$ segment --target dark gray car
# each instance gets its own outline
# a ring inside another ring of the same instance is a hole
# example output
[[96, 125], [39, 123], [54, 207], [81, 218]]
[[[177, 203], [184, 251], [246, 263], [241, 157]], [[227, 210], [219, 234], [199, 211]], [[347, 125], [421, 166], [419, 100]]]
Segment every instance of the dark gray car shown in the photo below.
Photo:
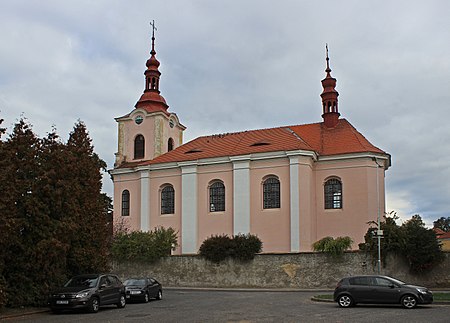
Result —
[[157, 300], [162, 300], [162, 286], [156, 279], [152, 278], [131, 278], [124, 281], [126, 296], [127, 301], [142, 301], [147, 303], [151, 297]]
[[433, 301], [433, 294], [425, 287], [410, 285], [391, 277], [387, 276], [374, 275], [372, 276], [358, 276], [343, 278], [338, 284], [334, 292], [334, 300], [342, 307], [350, 307], [358, 303], [373, 304], [400, 304], [405, 308], [413, 308], [420, 304], [431, 304]]
[[61, 288], [53, 292], [50, 298], [49, 303], [51, 309], [54, 313], [58, 313], [64, 310], [79, 309], [86, 309], [91, 312], [95, 313], [99, 311], [99, 306], [115, 304], [118, 308], [122, 308], [126, 306], [125, 289], [122, 283], [116, 275], [106, 274], [92, 274], [90, 275], [81, 275], [73, 277]]

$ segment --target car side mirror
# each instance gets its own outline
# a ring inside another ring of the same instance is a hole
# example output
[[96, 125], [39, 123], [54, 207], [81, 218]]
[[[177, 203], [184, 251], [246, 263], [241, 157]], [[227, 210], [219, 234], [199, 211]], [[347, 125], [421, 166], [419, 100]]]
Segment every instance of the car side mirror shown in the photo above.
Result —
[[102, 289], [106, 287], [108, 285], [106, 284], [101, 284], [100, 287], [100, 289]]
[[397, 287], [393, 284], [390, 284], [389, 287], [393, 289], [393, 288]]

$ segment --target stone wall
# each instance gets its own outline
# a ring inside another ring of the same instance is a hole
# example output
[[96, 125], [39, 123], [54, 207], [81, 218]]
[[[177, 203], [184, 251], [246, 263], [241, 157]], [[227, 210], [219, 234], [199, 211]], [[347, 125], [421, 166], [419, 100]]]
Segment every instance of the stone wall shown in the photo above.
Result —
[[[338, 259], [318, 253], [276, 254], [266, 254], [256, 255], [255, 260], [244, 263], [234, 261], [230, 259], [219, 264], [209, 262], [198, 256], [172, 256], [165, 258], [154, 264], [116, 263], [112, 265], [112, 271], [117, 274], [123, 279], [139, 276], [151, 276], [157, 278], [165, 287], [204, 287], [227, 288], [282, 288], [305, 289], [334, 289], [338, 281], [345, 276], [363, 274], [377, 274], [377, 268], [370, 256], [359, 252], [348, 252]], [[407, 282], [430, 287], [450, 287], [450, 253], [446, 253], [445, 260], [431, 271], [422, 275], [411, 275], [407, 265], [401, 259], [393, 257], [388, 258], [382, 269], [382, 274], [391, 276]]]

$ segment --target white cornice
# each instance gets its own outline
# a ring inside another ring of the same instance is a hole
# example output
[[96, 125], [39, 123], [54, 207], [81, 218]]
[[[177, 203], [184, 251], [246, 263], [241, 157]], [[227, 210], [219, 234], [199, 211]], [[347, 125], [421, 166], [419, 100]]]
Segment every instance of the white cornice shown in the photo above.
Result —
[[386, 171], [390, 166], [390, 156], [387, 154], [375, 153], [365, 152], [367, 153], [362, 153], [344, 154], [340, 155], [324, 156], [319, 156], [318, 160], [319, 162], [334, 161], [339, 161], [365, 158], [381, 160], [384, 164], [384, 167]]
[[355, 159], [368, 158], [372, 159], [376, 158], [385, 164], [385, 169], [389, 168], [389, 156], [385, 154], [367, 153], [361, 153], [347, 154], [328, 156], [317, 156], [314, 151], [298, 150], [293, 151], [282, 151], [259, 153], [234, 156], [228, 156], [187, 161], [174, 162], [153, 164], [141, 166], [108, 170], [111, 175], [116, 175], [139, 172], [147, 170], [152, 171], [178, 168], [192, 166], [200, 166], [231, 163], [236, 162], [264, 160], [300, 156], [309, 157], [318, 162], [339, 161]]

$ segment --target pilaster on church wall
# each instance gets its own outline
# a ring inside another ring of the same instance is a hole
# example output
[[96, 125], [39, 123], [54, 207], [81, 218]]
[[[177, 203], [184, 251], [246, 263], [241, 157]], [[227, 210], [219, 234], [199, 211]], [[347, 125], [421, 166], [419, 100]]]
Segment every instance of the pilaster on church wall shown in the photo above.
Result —
[[162, 117], [158, 116], [154, 118], [154, 128], [153, 153], [153, 158], [157, 157], [161, 155], [163, 151], [164, 128], [164, 121]]
[[118, 149], [116, 154], [115, 165], [115, 166], [119, 165], [123, 162], [124, 158], [124, 153], [125, 155], [124, 148], [124, 143], [125, 139], [124, 134], [124, 126], [123, 122], [119, 121], [118, 126]]
[[312, 243], [317, 240], [316, 232], [317, 228], [317, 221], [315, 205], [315, 181], [314, 162], [312, 158], [308, 156], [299, 156], [299, 208], [300, 224], [299, 222], [300, 238], [300, 251], [310, 251]]

